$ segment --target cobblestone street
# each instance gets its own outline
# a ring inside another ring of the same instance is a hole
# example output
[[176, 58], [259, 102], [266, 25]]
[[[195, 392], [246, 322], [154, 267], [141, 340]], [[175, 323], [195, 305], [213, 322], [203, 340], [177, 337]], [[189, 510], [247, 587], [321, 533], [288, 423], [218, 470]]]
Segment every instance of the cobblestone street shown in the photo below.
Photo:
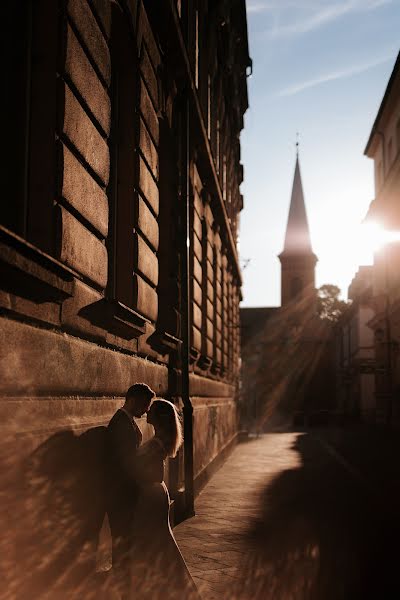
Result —
[[281, 433], [267, 434], [238, 445], [197, 499], [196, 516], [174, 528], [176, 537], [203, 599], [225, 598], [234, 599], [261, 598], [269, 600], [322, 600], [391, 599], [398, 596], [394, 591], [398, 553], [397, 539], [398, 525], [398, 469], [393, 454], [399, 449], [388, 442], [382, 447], [384, 437], [348, 432], [320, 432], [316, 433]]

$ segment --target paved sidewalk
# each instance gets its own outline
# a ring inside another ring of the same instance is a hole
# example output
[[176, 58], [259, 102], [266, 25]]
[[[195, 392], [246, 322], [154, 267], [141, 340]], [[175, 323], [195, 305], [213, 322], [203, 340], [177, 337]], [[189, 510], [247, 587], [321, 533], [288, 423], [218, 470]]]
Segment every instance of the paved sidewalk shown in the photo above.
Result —
[[253, 438], [237, 446], [224, 464], [203, 490], [196, 501], [196, 516], [180, 524], [173, 531], [201, 595], [204, 600], [241, 597], [240, 590], [246, 587], [245, 575], [242, 568], [244, 559], [249, 555], [249, 541], [246, 533], [260, 517], [260, 497], [266, 484], [283, 470], [299, 467], [300, 461], [297, 452], [291, 449], [297, 438], [298, 433], [265, 435], [259, 438]]
[[[174, 532], [203, 600], [376, 600], [398, 598], [398, 551], [400, 536], [400, 487], [394, 482], [399, 480], [394, 470], [398, 455], [385, 450], [382, 442], [371, 444], [371, 436], [352, 434], [314, 433], [270, 433], [238, 445], [225, 463], [204, 489], [196, 501], [196, 516], [178, 525]], [[364, 464], [370, 466], [370, 470], [363, 469]]]

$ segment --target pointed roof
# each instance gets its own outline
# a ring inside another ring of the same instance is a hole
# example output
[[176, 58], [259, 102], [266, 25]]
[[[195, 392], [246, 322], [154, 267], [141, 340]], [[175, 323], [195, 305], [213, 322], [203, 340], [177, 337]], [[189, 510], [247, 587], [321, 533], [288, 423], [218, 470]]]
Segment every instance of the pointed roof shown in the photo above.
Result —
[[302, 255], [313, 254], [304, 198], [300, 170], [298, 154], [297, 152], [291, 199], [283, 252], [280, 255], [290, 255], [297, 254]]

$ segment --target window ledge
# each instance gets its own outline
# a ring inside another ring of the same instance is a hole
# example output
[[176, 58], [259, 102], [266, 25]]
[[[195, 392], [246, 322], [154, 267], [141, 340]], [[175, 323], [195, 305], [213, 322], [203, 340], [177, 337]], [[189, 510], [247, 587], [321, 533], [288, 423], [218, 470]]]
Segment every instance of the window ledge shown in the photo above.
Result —
[[158, 352], [162, 355], [170, 354], [170, 353], [178, 350], [182, 342], [183, 341], [170, 334], [163, 331], [157, 330], [147, 339], [152, 348]]
[[193, 347], [191, 347], [189, 351], [189, 359], [191, 364], [195, 364], [197, 361], [199, 357], [200, 353]]
[[221, 372], [221, 365], [213, 362], [212, 366], [211, 367], [211, 372], [215, 375], [219, 375]]
[[207, 370], [211, 367], [212, 363], [212, 359], [202, 354], [198, 360], [198, 366], [203, 370]]
[[73, 295], [75, 274], [72, 270], [37, 248], [19, 236], [0, 225], [0, 268], [2, 283], [2, 288], [10, 293], [38, 302], [56, 301], [60, 302]]
[[110, 332], [125, 339], [130, 339], [137, 338], [144, 334], [146, 330], [146, 324], [150, 321], [129, 307], [114, 299], [106, 298], [85, 307], [78, 313], [95, 325], [106, 329]]

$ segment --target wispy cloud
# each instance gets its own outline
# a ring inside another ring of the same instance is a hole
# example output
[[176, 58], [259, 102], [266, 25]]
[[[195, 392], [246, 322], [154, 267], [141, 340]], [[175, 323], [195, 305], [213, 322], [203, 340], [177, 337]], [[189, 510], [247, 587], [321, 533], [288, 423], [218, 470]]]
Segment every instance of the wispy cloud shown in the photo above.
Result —
[[263, 3], [248, 3], [247, 6], [247, 13], [253, 13], [264, 12], [268, 9], [268, 5], [267, 5]]
[[393, 60], [394, 52], [389, 55], [366, 63], [357, 65], [344, 69], [327, 73], [315, 78], [298, 83], [283, 89], [278, 94], [278, 96], [292, 96], [305, 90], [327, 82], [350, 77], [354, 75], [362, 73], [371, 69], [390, 60]]
[[274, 26], [266, 32], [267, 37], [274, 39], [281, 37], [297, 35], [310, 32], [347, 15], [358, 12], [368, 12], [393, 2], [393, 0], [338, 0], [334, 2], [323, 0], [264, 0], [253, 0], [247, 4], [247, 12], [253, 13], [269, 12], [273, 19]]
[[346, 3], [344, 4], [339, 4], [322, 8], [310, 14], [305, 18], [292, 22], [275, 26], [269, 33], [269, 37], [274, 38], [299, 34], [307, 33], [320, 27], [343, 16], [351, 11], [350, 3]]
[[284, 10], [296, 8], [302, 8], [311, 7], [310, 2], [313, 2], [315, 0], [247, 0], [246, 6], [247, 10], [247, 13], [253, 13], [274, 11], [280, 10]]

